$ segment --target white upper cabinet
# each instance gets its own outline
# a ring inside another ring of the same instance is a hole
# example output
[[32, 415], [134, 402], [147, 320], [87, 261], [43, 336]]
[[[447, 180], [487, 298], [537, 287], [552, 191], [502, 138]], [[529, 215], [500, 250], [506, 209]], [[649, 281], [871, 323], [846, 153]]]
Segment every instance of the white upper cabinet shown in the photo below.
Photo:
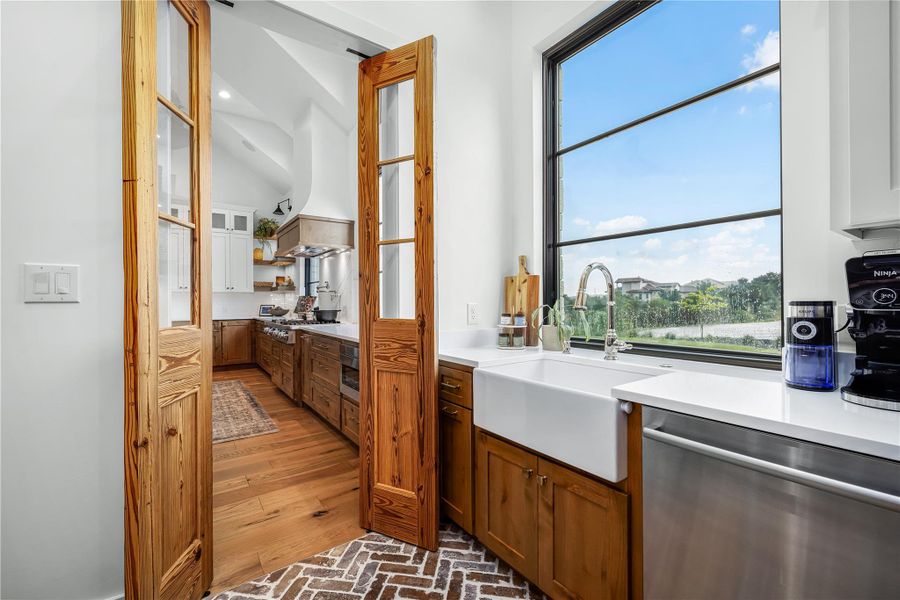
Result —
[[232, 208], [214, 207], [212, 211], [212, 228], [214, 232], [216, 231], [252, 235], [253, 227], [253, 219], [254, 211], [250, 209]]
[[878, 230], [900, 227], [900, 42], [900, 3], [887, 0], [830, 2], [829, 18], [831, 78], [831, 220], [833, 229], [856, 238], [879, 237], [887, 232]]
[[253, 292], [253, 210], [236, 207], [228, 207], [214, 206], [212, 212], [212, 226], [213, 232], [211, 237], [212, 271], [212, 292]]

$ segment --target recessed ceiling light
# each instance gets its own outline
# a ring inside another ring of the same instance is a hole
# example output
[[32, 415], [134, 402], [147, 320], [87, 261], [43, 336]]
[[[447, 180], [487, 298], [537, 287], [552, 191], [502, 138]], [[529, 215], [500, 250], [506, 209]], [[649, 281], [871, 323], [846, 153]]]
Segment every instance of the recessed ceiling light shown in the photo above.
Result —
[[223, 89], [218, 92], [218, 96], [223, 99], [227, 100], [231, 98], [231, 95], [229, 91]]

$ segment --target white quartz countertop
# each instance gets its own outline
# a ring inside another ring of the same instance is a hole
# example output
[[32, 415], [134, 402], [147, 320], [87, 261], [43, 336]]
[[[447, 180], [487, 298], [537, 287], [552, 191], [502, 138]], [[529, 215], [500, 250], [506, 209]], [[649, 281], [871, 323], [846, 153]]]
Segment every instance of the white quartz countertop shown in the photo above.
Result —
[[780, 379], [772, 381], [707, 373], [675, 371], [664, 375], [615, 387], [612, 391], [616, 398], [655, 407], [867, 454], [900, 461], [900, 413], [856, 405], [842, 400], [839, 391], [821, 392], [799, 390], [788, 387]]
[[327, 336], [346, 341], [358, 343], [359, 339], [359, 329], [357, 324], [343, 323], [335, 324], [319, 324], [303, 325], [299, 326], [300, 330]]

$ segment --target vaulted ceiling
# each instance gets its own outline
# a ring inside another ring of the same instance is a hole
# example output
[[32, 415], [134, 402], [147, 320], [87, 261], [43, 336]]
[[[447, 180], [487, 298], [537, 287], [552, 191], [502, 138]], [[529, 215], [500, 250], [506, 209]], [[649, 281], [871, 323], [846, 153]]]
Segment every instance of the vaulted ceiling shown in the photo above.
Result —
[[[232, 8], [212, 2], [212, 75], [213, 140], [263, 177], [281, 192], [287, 194], [294, 182], [291, 171], [294, 132], [298, 118], [311, 103], [318, 105], [333, 121], [349, 132], [356, 122], [356, 65], [359, 59], [345, 50], [351, 48], [370, 55], [382, 51], [377, 46], [313, 20], [274, 2], [266, 1], [238, 1]], [[218, 95], [223, 90], [231, 96], [227, 100]]]

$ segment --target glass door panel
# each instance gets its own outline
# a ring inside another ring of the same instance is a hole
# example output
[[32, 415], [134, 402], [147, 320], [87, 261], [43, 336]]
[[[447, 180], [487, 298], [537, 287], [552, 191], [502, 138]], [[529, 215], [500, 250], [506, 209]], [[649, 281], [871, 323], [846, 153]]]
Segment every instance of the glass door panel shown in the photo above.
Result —
[[215, 231], [228, 231], [228, 215], [227, 211], [213, 209], [211, 216], [212, 216], [212, 229]]
[[192, 285], [192, 255], [191, 248], [193, 236], [193, 230], [175, 223], [160, 219], [158, 223], [158, 265], [159, 323], [161, 329], [191, 323]]
[[391, 244], [384, 244], [380, 246], [379, 281], [380, 317], [384, 319], [414, 319], [416, 310], [415, 303], [415, 244], [410, 242]]
[[414, 165], [412, 160], [384, 165], [379, 168], [379, 198], [380, 240], [412, 239], [415, 235]]
[[189, 59], [190, 37], [190, 26], [177, 9], [168, 0], [157, 0], [157, 85], [158, 93], [170, 101], [174, 106], [190, 116], [190, 63]]
[[394, 84], [380, 88], [378, 92], [379, 138], [379, 160], [383, 161], [412, 155], [414, 151], [414, 80], [410, 79]]
[[248, 213], [232, 212], [232, 220], [231, 229], [233, 232], [244, 233], [249, 233], [252, 225], [252, 215]]
[[157, 131], [157, 172], [158, 208], [161, 212], [170, 213], [174, 205], [190, 206], [191, 194], [191, 127], [159, 101], [157, 107], [158, 118]]

